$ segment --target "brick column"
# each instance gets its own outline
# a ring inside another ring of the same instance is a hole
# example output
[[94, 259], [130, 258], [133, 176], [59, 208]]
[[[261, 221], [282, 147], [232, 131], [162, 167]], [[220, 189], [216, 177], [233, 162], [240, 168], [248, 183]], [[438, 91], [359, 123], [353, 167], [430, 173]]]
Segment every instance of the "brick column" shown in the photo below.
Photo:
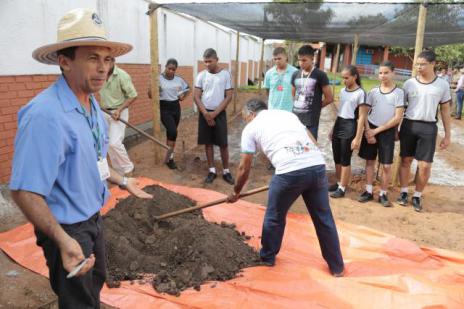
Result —
[[389, 57], [389, 46], [385, 46], [384, 48], [383, 57], [383, 61], [387, 61]]
[[344, 66], [349, 65], [351, 62], [351, 48], [350, 44], [346, 44], [344, 48], [343, 58], [343, 62]]

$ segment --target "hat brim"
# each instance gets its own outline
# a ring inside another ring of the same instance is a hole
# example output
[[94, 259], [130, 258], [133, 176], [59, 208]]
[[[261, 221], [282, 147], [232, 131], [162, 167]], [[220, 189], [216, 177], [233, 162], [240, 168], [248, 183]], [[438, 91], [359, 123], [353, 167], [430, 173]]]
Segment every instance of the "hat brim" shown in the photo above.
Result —
[[57, 60], [57, 56], [56, 52], [63, 49], [71, 47], [87, 46], [106, 47], [111, 50], [111, 56], [116, 57], [126, 54], [132, 50], [132, 45], [124, 43], [111, 41], [101, 40], [82, 40], [78, 41], [69, 41], [51, 44], [40, 47], [33, 51], [32, 56], [34, 59], [42, 63], [54, 65], [58, 64]]

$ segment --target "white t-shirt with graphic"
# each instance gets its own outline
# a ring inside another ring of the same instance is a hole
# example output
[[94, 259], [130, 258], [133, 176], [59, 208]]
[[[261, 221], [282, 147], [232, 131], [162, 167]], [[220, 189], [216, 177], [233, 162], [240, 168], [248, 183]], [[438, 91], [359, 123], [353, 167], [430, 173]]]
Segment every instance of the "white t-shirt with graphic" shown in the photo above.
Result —
[[306, 127], [301, 123], [296, 115], [290, 112], [281, 110], [263, 110], [245, 127], [242, 133], [241, 144], [242, 153], [255, 153], [260, 149], [268, 158], [276, 169], [274, 174], [282, 174], [312, 166], [321, 165], [325, 164], [322, 153], [319, 149], [308, 136]]
[[181, 76], [176, 75], [171, 79], [167, 79], [165, 75], [161, 73], [160, 78], [160, 100], [167, 101], [177, 101], [182, 93], [184, 93], [189, 90], [189, 86], [185, 80]]
[[430, 122], [437, 122], [437, 117], [438, 105], [449, 102], [451, 99], [449, 84], [443, 79], [437, 77], [431, 82], [426, 84], [419, 81], [415, 78], [412, 78], [406, 81], [403, 86], [405, 93], [407, 103], [407, 107], [405, 113], [405, 118], [412, 120]]
[[232, 87], [231, 74], [226, 70], [223, 69], [217, 73], [213, 74], [205, 70], [204, 70], [198, 74], [195, 84], [196, 88], [202, 89], [202, 95], [201, 99], [206, 109], [211, 110], [215, 110], [225, 98], [225, 91], [233, 88]]

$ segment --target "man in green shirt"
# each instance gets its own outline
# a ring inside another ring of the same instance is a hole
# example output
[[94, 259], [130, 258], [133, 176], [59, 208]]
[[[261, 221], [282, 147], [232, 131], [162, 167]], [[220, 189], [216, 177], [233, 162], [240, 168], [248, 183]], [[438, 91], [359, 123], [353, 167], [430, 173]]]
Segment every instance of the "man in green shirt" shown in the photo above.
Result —
[[104, 114], [106, 120], [108, 124], [109, 138], [109, 145], [108, 154], [110, 158], [112, 166], [115, 170], [124, 175], [133, 172], [134, 166], [130, 159], [123, 143], [125, 135], [125, 125], [119, 119], [125, 120], [127, 123], [129, 116], [128, 108], [137, 99], [137, 93], [135, 88], [128, 73], [118, 67], [114, 63], [115, 61], [113, 57], [112, 62], [112, 69], [109, 71], [107, 80], [104, 86], [100, 91], [100, 103], [101, 107], [110, 111], [113, 115]]
[[291, 81], [293, 73], [298, 69], [287, 63], [288, 59], [285, 49], [282, 47], [276, 47], [273, 52], [273, 60], [276, 65], [266, 72], [263, 87], [267, 90], [268, 98], [268, 107], [270, 110], [274, 109], [285, 110], [291, 112], [293, 108], [292, 85]]

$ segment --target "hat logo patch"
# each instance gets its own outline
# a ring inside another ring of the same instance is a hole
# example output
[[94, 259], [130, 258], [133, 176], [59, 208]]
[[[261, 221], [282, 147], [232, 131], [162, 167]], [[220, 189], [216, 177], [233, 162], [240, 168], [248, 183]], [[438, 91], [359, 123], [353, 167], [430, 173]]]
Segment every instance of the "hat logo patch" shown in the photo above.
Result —
[[97, 13], [93, 13], [92, 15], [92, 19], [95, 24], [98, 25], [102, 25], [102, 22], [100, 18]]

